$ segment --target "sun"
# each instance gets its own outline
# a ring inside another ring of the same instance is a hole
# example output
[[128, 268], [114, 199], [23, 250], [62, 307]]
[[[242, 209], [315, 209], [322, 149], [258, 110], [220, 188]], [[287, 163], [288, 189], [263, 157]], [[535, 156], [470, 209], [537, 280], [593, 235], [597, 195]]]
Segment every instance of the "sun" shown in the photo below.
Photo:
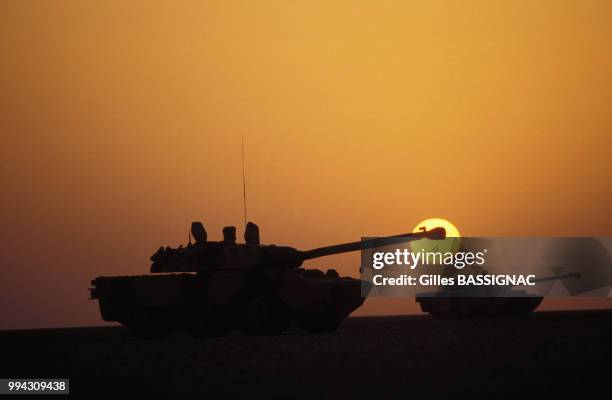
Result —
[[454, 252], [458, 251], [461, 245], [460, 232], [452, 223], [445, 219], [441, 218], [429, 218], [418, 223], [413, 231], [415, 233], [420, 231], [424, 228], [429, 231], [429, 230], [440, 227], [444, 228], [446, 232], [446, 238], [442, 240], [437, 240], [421, 239], [409, 243], [413, 252], [423, 251], [444, 252]]
[[434, 228], [441, 227], [446, 230], [446, 237], [451, 238], [456, 238], [460, 237], [459, 231], [452, 223], [445, 219], [441, 218], [429, 218], [420, 222], [413, 230], [414, 233], [421, 231], [423, 227], [424, 229], [430, 230]]

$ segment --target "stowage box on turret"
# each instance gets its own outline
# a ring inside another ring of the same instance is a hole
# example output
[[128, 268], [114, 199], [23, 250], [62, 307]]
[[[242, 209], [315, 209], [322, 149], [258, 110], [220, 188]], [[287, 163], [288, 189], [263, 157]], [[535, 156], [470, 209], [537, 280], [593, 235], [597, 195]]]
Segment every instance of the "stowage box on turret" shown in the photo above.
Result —
[[151, 275], [100, 277], [92, 280], [91, 299], [98, 299], [102, 318], [106, 321], [118, 321], [139, 337], [162, 337], [178, 330], [188, 331], [197, 336], [222, 335], [232, 329], [243, 329], [250, 334], [275, 334], [293, 324], [311, 332], [334, 332], [345, 318], [363, 304], [361, 281], [350, 277], [342, 277], [333, 269], [324, 271], [301, 268], [303, 262], [309, 259], [379, 246], [386, 240], [412, 240], [441, 233], [430, 231], [348, 243], [305, 251], [290, 247], [260, 244], [258, 227], [252, 223], [247, 224], [244, 244], [237, 244], [235, 227], [223, 228], [224, 240], [219, 242], [208, 241], [206, 231], [201, 223], [193, 222], [190, 233], [196, 241], [178, 249], [160, 248], [152, 257]]

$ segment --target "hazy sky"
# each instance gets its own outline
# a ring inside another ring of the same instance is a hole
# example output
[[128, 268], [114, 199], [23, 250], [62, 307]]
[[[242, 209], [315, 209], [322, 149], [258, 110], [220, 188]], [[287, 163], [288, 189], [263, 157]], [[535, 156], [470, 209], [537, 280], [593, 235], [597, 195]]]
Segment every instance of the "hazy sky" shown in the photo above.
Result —
[[[161, 245], [185, 243], [190, 221], [202, 219], [212, 239], [218, 239], [223, 225], [235, 224], [242, 230], [241, 136], [246, 138], [248, 217], [261, 225], [262, 241], [308, 248], [371, 236], [407, 232], [426, 217], [440, 216], [453, 221], [464, 235], [560, 236], [583, 235], [612, 236], [612, 170], [609, 152], [612, 144], [612, 2], [608, 1], [217, 1], [0, 1], [0, 88], [1, 178], [0, 328], [100, 324], [96, 303], [87, 300], [89, 280], [98, 275], [145, 273], [149, 268], [148, 257]], [[414, 302], [381, 300], [366, 303], [360, 314], [415, 312]], [[311, 266], [334, 266], [343, 274], [358, 275], [358, 253], [312, 262]]]

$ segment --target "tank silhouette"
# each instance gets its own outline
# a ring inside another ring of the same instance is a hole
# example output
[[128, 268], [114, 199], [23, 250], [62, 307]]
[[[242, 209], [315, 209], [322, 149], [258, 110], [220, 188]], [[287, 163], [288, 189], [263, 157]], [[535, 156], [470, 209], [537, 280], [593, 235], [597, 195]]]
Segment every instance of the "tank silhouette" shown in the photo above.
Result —
[[[206, 231], [201, 223], [193, 222], [191, 229], [189, 243], [176, 249], [163, 247], [152, 255], [151, 275], [98, 277], [91, 281], [90, 298], [97, 299], [103, 321], [119, 321], [138, 337], [163, 337], [177, 330], [187, 331], [196, 336], [219, 336], [232, 329], [243, 329], [250, 334], [275, 334], [294, 324], [310, 332], [334, 332], [349, 314], [362, 305], [362, 281], [349, 277], [340, 277], [336, 270], [305, 269], [301, 267], [305, 260], [424, 238], [445, 238], [444, 228], [347, 243], [303, 251], [287, 246], [259, 245], [259, 228], [253, 222], [246, 225], [244, 244], [237, 244], [233, 227], [223, 228], [224, 240], [219, 242], [208, 241]], [[191, 235], [196, 240], [191, 244]]]
[[[499, 317], [514, 316], [526, 316], [535, 310], [541, 303], [543, 299], [541, 295], [528, 292], [522, 289], [516, 289], [510, 286], [462, 286], [441, 286], [440, 291], [418, 294], [415, 299], [420, 305], [422, 311], [439, 318]], [[534, 279], [535, 283], [559, 279], [580, 278], [580, 273], [569, 273], [565, 274]]]

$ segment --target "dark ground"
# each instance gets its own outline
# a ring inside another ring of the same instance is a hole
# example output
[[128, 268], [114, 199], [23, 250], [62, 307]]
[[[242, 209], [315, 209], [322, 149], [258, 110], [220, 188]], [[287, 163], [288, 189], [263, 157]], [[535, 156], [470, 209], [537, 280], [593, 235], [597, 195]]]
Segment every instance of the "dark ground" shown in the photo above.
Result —
[[347, 320], [336, 334], [308, 335], [297, 331], [270, 337], [249, 337], [235, 334], [226, 338], [196, 339], [178, 334], [165, 341], [142, 341], [133, 339], [121, 327], [79, 328], [0, 332], [0, 377], [70, 377], [72, 394], [93, 397], [136, 395], [140, 398], [179, 395], [183, 397], [216, 398], [221, 396], [259, 398], [262, 393], [274, 398], [376, 398], [457, 397], [464, 395], [489, 398], [526, 398], [543, 397], [612, 398], [612, 311], [537, 312], [528, 318], [437, 320], [427, 316], [352, 318]]

